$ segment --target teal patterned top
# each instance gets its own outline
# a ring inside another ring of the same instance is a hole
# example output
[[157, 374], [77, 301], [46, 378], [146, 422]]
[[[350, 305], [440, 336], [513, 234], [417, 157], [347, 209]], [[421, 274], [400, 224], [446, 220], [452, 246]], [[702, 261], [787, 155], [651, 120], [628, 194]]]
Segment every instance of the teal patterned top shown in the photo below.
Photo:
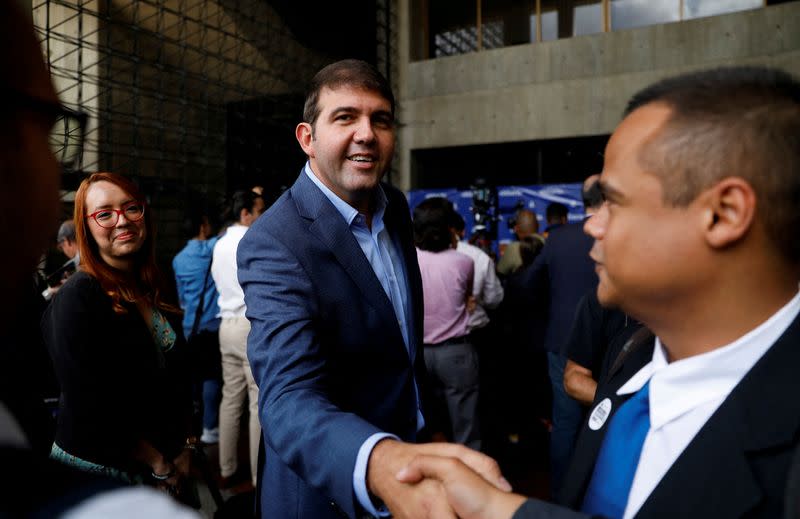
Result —
[[175, 332], [166, 318], [154, 306], [151, 311], [152, 329], [151, 331], [156, 344], [163, 352], [169, 351], [175, 344], [177, 337]]

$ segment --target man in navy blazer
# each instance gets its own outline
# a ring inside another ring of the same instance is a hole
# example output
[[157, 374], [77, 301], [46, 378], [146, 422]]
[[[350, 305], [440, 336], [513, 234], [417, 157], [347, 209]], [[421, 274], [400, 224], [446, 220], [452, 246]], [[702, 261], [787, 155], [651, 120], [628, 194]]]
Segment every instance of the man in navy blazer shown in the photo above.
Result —
[[247, 355], [259, 388], [259, 411], [265, 447], [265, 463], [259, 479], [262, 516], [270, 518], [331, 518], [388, 515], [387, 506], [396, 517], [424, 517], [425, 500], [442, 493], [440, 485], [432, 480], [416, 486], [399, 483], [393, 475], [417, 453], [445, 450], [475, 465], [482, 465], [499, 480], [499, 470], [488, 458], [462, 447], [414, 446], [424, 425], [421, 402], [424, 373], [421, 280], [412, 239], [409, 209], [402, 193], [380, 181], [392, 158], [395, 138], [394, 99], [387, 81], [369, 64], [356, 60], [344, 60], [325, 67], [313, 78], [305, 106], [303, 122], [296, 127], [296, 138], [309, 159], [294, 185], [251, 227], [238, 248], [239, 281], [243, 287], [251, 329]]
[[[533, 263], [522, 275], [519, 284], [526, 297], [534, 302], [537, 316], [546, 319], [544, 346], [548, 359], [548, 372], [552, 388], [552, 426], [550, 446], [551, 490], [556, 494], [572, 453], [573, 446], [583, 417], [583, 410], [580, 404], [566, 393], [563, 381], [566, 362], [566, 344], [580, 299], [597, 286], [597, 277], [589, 252], [592, 246], [592, 238], [583, 233], [583, 222], [573, 222], [552, 227], [541, 252]], [[602, 202], [602, 198], [589, 195], [599, 175], [592, 175], [584, 181], [582, 193], [587, 214], [592, 214]]]
[[800, 82], [782, 71], [758, 67], [731, 67], [691, 73], [659, 82], [635, 95], [607, 146], [600, 180], [606, 203], [584, 226], [595, 241], [591, 254], [599, 273], [598, 298], [605, 306], [617, 306], [646, 325], [656, 337], [645, 338], [638, 332], [599, 386], [592, 409], [579, 438], [560, 498], [571, 510], [492, 491], [457, 461], [420, 457], [402, 475], [405, 482], [433, 476], [445, 482], [450, 500], [460, 515], [475, 518], [577, 518], [583, 515], [630, 518], [777, 518], [797, 509], [796, 485], [790, 471], [800, 440], [800, 379], [796, 374], [800, 359], [800, 241], [794, 238], [800, 225]]

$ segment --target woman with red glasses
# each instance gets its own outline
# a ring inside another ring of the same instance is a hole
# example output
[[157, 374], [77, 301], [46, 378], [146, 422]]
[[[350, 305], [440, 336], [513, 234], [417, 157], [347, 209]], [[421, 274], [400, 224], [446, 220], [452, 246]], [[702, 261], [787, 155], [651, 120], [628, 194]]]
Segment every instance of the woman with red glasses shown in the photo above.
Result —
[[114, 477], [134, 483], [150, 480], [165, 488], [175, 489], [188, 472], [189, 454], [184, 448], [190, 430], [191, 404], [190, 383], [185, 369], [184, 346], [180, 330], [180, 309], [164, 301], [164, 282], [154, 259], [154, 223], [141, 193], [131, 181], [115, 173], [95, 173], [82, 182], [76, 194], [74, 216], [82, 269], [67, 280], [48, 308], [42, 320], [42, 329], [61, 387], [57, 431], [50, 457], [84, 470]]

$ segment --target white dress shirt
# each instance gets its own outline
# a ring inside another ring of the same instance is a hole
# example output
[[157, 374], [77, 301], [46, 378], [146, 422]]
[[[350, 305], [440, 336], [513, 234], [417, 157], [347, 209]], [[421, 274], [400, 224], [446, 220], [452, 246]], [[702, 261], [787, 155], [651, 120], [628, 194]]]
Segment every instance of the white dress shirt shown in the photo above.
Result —
[[501, 303], [504, 296], [504, 291], [495, 270], [495, 265], [491, 257], [478, 247], [463, 241], [459, 241], [456, 250], [468, 256], [473, 260], [474, 266], [473, 294], [478, 302], [474, 311], [470, 314], [469, 323], [469, 331], [485, 327], [490, 321], [485, 309], [494, 309]]
[[224, 318], [244, 317], [246, 309], [243, 292], [238, 280], [238, 270], [236, 256], [239, 243], [249, 227], [235, 223], [229, 227], [215, 245], [213, 251], [211, 270], [211, 275], [219, 292], [218, 305], [220, 309], [219, 317]]
[[649, 381], [650, 429], [645, 439], [623, 518], [634, 516], [678, 457], [736, 386], [785, 331], [800, 312], [800, 294], [798, 294], [768, 320], [730, 344], [705, 353], [669, 363], [662, 344], [657, 337], [652, 361], [646, 365], [617, 391], [619, 395], [635, 393]]

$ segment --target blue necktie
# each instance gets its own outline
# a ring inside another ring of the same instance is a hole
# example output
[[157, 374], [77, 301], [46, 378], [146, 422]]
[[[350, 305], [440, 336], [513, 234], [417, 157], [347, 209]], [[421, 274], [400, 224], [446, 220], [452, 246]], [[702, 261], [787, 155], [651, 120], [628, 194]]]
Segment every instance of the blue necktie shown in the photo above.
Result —
[[613, 518], [621, 518], [624, 513], [633, 479], [637, 468], [643, 444], [650, 427], [649, 410], [649, 382], [621, 406], [611, 419], [599, 453], [597, 461], [583, 503], [582, 512]]

